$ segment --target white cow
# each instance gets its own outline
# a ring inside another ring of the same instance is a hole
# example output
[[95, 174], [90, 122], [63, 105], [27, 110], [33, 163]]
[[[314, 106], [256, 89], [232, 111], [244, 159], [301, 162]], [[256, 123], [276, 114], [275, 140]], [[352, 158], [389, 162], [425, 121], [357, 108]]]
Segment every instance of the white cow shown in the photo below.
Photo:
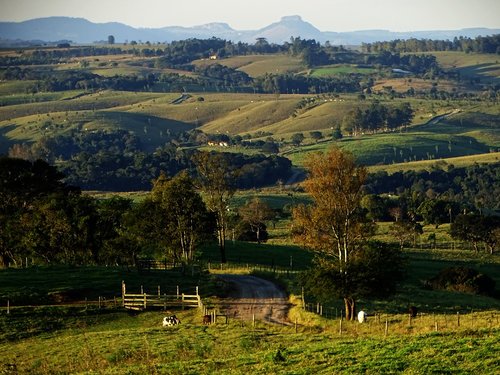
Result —
[[172, 316], [168, 316], [163, 318], [163, 327], [172, 326], [180, 324], [180, 320], [174, 315]]
[[363, 323], [366, 322], [367, 318], [368, 315], [362, 310], [360, 311], [359, 311], [358, 315], [358, 319], [359, 323]]

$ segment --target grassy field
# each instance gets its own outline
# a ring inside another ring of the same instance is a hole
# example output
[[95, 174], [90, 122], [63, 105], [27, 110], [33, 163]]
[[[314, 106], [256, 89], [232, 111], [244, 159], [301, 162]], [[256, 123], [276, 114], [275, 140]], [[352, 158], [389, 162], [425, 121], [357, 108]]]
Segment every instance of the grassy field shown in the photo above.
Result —
[[256, 77], [264, 75], [267, 73], [272, 74], [281, 74], [291, 72], [298, 72], [304, 69], [303, 65], [300, 58], [287, 55], [276, 54], [274, 55], [252, 55], [238, 56], [216, 60], [199, 60], [192, 63], [196, 65], [219, 64], [243, 71], [252, 77]]
[[[496, 373], [500, 368], [497, 352], [500, 348], [500, 300], [489, 297], [456, 292], [427, 290], [422, 283], [446, 267], [465, 266], [474, 268], [488, 275], [500, 285], [500, 257], [463, 250], [430, 250], [417, 248], [406, 250], [408, 273], [395, 295], [386, 300], [360, 299], [357, 305], [370, 313], [367, 324], [343, 321], [341, 334], [338, 317], [343, 304], [340, 300], [323, 305], [323, 316], [304, 311], [297, 296], [302, 292], [296, 274], [257, 274], [276, 279], [280, 284], [287, 285], [292, 305], [289, 325], [272, 325], [258, 320], [253, 328], [252, 323], [229, 318], [229, 324], [202, 325], [201, 310], [172, 309], [167, 312], [150, 310], [140, 313], [129, 313], [115, 306], [113, 298], [120, 296], [121, 281], [125, 280], [128, 291], [156, 292], [158, 284], [163, 293], [174, 293], [178, 284], [182, 293], [191, 293], [196, 285], [208, 305], [215, 303], [214, 295], [220, 293], [220, 285], [213, 274], [196, 274], [167, 271], [138, 272], [132, 269], [112, 267], [40, 267], [0, 270], [0, 372], [5, 373], [30, 373], [45, 374], [74, 373], [132, 374], [153, 373], [178, 374], [305, 373], [401, 373], [416, 374], [439, 373]], [[293, 260], [293, 270], [304, 270], [311, 262], [312, 254], [290, 243], [290, 238], [284, 244], [271, 243], [261, 245], [227, 241], [228, 264], [240, 264], [240, 269], [221, 272], [248, 272], [246, 265], [288, 267]], [[291, 195], [270, 190], [259, 192], [261, 198], [275, 208], [306, 199], [300, 194]], [[219, 258], [218, 247], [214, 245], [203, 249], [201, 260], [216, 270]], [[449, 241], [448, 226], [444, 224], [438, 228], [424, 227], [424, 242], [428, 233], [436, 233], [439, 241]], [[183, 321], [179, 327], [161, 328], [162, 316], [175, 313]], [[416, 306], [420, 314], [410, 322], [404, 312], [409, 304]], [[387, 240], [389, 223], [380, 223], [378, 238]], [[249, 192], [234, 197], [238, 204], [254, 196]], [[106, 297], [106, 304], [100, 310], [94, 302], [100, 296]], [[273, 240], [284, 228], [269, 229]], [[80, 300], [88, 298], [90, 304], [73, 304], [73, 299]], [[306, 295], [306, 303], [315, 308], [317, 302]], [[6, 299], [10, 301], [10, 314], [6, 314]], [[280, 225], [288, 226], [286, 219]]]
[[377, 69], [373, 68], [361, 68], [354, 65], [334, 65], [332, 66], [326, 66], [313, 69], [310, 73], [311, 76], [316, 77], [328, 77], [337, 75], [348, 74], [369, 74], [377, 72]]
[[403, 163], [398, 163], [387, 165], [373, 165], [368, 168], [369, 172], [374, 173], [380, 171], [386, 171], [389, 175], [396, 172], [413, 170], [417, 171], [422, 170], [427, 170], [429, 171], [436, 168], [445, 169], [449, 166], [453, 165], [455, 167], [462, 167], [469, 166], [475, 163], [481, 164], [500, 163], [500, 152], [491, 152], [493, 153], [477, 154], [469, 156], [447, 158], [447, 159], [414, 161]]
[[[202, 326], [198, 311], [176, 312], [182, 322], [178, 327], [161, 328], [162, 312], [149, 312], [132, 316], [124, 312], [64, 311], [40, 310], [36, 317], [17, 312], [8, 318], [11, 332], [21, 324], [35, 331], [41, 320], [47, 329], [45, 333], [28, 338], [6, 340], [5, 335], [0, 342], [0, 368], [6, 373], [60, 374], [65, 373], [142, 374], [146, 373], [161, 374], [277, 374], [292, 373], [301, 374], [364, 373], [369, 374], [392, 373], [422, 374], [435, 373], [475, 373], [494, 374], [500, 369], [497, 353], [500, 348], [498, 323], [494, 323], [481, 329], [463, 329], [432, 332], [432, 321], [428, 322], [426, 332], [414, 334], [414, 328], [405, 327], [405, 323], [396, 323], [404, 317], [390, 317], [389, 334], [384, 338], [384, 324], [344, 324], [343, 335], [338, 334], [338, 322], [309, 326], [300, 325], [296, 334], [293, 327], [268, 326], [258, 322], [255, 328], [248, 324], [230, 320], [229, 324]], [[491, 314], [477, 315], [476, 322], [492, 319]], [[443, 318], [437, 317], [440, 324]]]
[[438, 63], [445, 68], [454, 68], [458, 69], [462, 78], [467, 79], [471, 79], [480, 78], [482, 82], [498, 83], [500, 80], [500, 63], [498, 57], [493, 54], [487, 54], [467, 53], [451, 51], [439, 51], [431, 53], [437, 57]]

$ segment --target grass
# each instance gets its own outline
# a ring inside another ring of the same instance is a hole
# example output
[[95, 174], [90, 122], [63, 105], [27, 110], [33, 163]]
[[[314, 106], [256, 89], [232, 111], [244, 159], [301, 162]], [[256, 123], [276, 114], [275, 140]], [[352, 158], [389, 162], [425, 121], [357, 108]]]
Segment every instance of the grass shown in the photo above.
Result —
[[500, 152], [492, 152], [494, 153], [478, 154], [469, 156], [446, 158], [447, 159], [431, 160], [415, 161], [403, 163], [399, 163], [388, 165], [373, 165], [368, 168], [369, 172], [374, 173], [380, 171], [385, 171], [389, 174], [402, 171], [403, 172], [411, 170], [425, 170], [429, 171], [436, 168], [445, 169], [449, 166], [453, 165], [455, 167], [463, 167], [472, 165], [476, 163], [481, 164], [500, 163]]
[[328, 66], [316, 68], [311, 71], [310, 75], [314, 77], [328, 77], [337, 75], [352, 74], [369, 74], [377, 72], [378, 70], [374, 68], [361, 68], [355, 65], [334, 65], [332, 66]]
[[85, 299], [96, 300], [99, 296], [110, 298], [121, 295], [121, 283], [123, 279], [126, 283], [129, 291], [139, 291], [141, 286], [147, 291], [156, 292], [158, 284], [167, 293], [176, 291], [176, 285], [180, 286], [181, 290], [191, 294], [195, 287], [203, 284], [206, 288], [200, 288], [200, 292], [203, 296], [214, 292], [204, 275], [181, 275], [177, 272], [166, 272], [152, 271], [141, 273], [134, 269], [129, 270], [118, 267], [83, 267], [56, 266], [52, 267], [33, 267], [25, 269], [8, 269], [0, 270], [0, 300], [4, 307], [8, 299], [12, 305], [23, 305], [55, 303], [61, 300], [66, 301], [77, 300], [81, 301]]
[[471, 79], [480, 78], [482, 82], [497, 83], [500, 81], [500, 65], [498, 56], [491, 54], [484, 54], [472, 53], [468, 54], [463, 52], [447, 51], [439, 51], [431, 53], [436, 56], [436, 57], [440, 65], [447, 69], [451, 68], [458, 69], [462, 78], [462, 79], [473, 78]]
[[281, 74], [291, 72], [300, 72], [304, 67], [300, 58], [287, 55], [274, 54], [272, 55], [253, 55], [239, 56], [215, 60], [199, 60], [192, 63], [195, 65], [219, 64], [243, 71], [252, 77], [256, 77], [264, 75], [267, 73], [272, 74]]
[[[300, 325], [296, 334], [293, 327], [271, 326], [258, 322], [255, 329], [249, 324], [233, 320], [227, 325], [219, 324], [206, 327], [201, 325], [201, 317], [197, 311], [176, 312], [182, 322], [178, 327], [164, 328], [160, 326], [163, 312], [150, 312], [134, 315], [121, 312], [104, 313], [72, 311], [70, 316], [48, 310], [38, 315], [48, 329], [30, 338], [21, 338], [0, 342], [0, 367], [5, 372], [32, 372], [42, 374], [76, 373], [131, 374], [155, 373], [176, 374], [240, 374], [299, 373], [340, 374], [365, 373], [369, 374], [394, 373], [424, 374], [429, 373], [496, 373], [500, 367], [497, 355], [499, 344], [498, 324], [480, 329], [443, 329], [439, 332], [432, 332], [434, 324], [428, 322], [427, 332], [416, 333], [403, 322], [401, 316], [390, 316], [389, 335], [384, 337], [384, 324], [366, 324], [344, 323], [343, 335], [338, 334], [338, 323], [320, 321], [319, 325]], [[16, 314], [10, 317], [0, 316], [3, 322], [7, 319], [14, 326], [27, 317]], [[482, 319], [491, 319], [491, 314], [483, 316], [476, 315], [477, 323]], [[26, 327], [36, 330], [35, 322], [28, 320]]]

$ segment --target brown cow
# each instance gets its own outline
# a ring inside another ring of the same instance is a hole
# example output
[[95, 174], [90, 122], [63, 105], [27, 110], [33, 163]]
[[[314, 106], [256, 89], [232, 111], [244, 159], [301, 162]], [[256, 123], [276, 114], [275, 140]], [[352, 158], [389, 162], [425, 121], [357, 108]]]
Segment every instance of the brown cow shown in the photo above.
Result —
[[417, 308], [414, 306], [409, 306], [408, 313], [409, 311], [409, 315], [412, 319], [413, 318], [417, 317]]
[[212, 319], [211, 315], [204, 315], [203, 318], [203, 324], [207, 324], [205, 325], [211, 324]]

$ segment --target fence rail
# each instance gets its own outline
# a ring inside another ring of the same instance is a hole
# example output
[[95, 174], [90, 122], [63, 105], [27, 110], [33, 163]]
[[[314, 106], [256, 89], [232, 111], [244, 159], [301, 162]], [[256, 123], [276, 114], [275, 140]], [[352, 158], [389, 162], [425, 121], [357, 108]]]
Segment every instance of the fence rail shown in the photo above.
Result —
[[144, 310], [148, 308], [161, 307], [165, 308], [167, 307], [192, 307], [203, 308], [203, 304], [200, 296], [198, 292], [198, 287], [196, 287], [196, 294], [191, 294], [179, 293], [179, 289], [177, 287], [177, 294], [173, 295], [161, 294], [158, 286], [158, 294], [150, 294], [142, 292], [140, 293], [127, 293], [126, 289], [126, 285], [124, 281], [122, 281], [122, 306], [127, 309], [138, 310]]

